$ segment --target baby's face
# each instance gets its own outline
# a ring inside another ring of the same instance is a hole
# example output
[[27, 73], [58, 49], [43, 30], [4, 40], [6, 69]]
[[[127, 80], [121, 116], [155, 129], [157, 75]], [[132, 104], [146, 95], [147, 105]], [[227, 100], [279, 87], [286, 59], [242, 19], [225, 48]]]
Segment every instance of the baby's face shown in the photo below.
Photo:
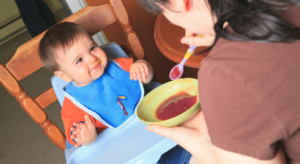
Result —
[[75, 82], [78, 86], [83, 86], [91, 83], [102, 75], [107, 64], [107, 57], [105, 53], [90, 37], [86, 36], [79, 36], [78, 41], [74, 43], [72, 47], [65, 53], [61, 50], [57, 53], [57, 62], [60, 68], [60, 72], [64, 73], [64, 75], [67, 78], [63, 80], [70, 82], [71, 81]]

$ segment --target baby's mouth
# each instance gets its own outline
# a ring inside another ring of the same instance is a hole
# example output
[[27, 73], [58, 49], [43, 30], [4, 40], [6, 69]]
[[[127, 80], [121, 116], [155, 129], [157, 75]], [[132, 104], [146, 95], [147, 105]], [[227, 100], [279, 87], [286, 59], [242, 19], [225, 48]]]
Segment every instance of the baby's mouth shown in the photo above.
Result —
[[100, 68], [100, 61], [95, 67], [90, 70], [90, 72], [91, 72]]

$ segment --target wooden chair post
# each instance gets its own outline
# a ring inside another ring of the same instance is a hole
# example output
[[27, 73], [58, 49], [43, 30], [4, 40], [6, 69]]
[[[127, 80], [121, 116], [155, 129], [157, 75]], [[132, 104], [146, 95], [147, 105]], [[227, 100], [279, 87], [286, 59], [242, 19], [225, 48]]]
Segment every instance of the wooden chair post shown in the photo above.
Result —
[[40, 125], [46, 134], [60, 149], [64, 150], [65, 148], [65, 142], [66, 142], [64, 134], [61, 132], [59, 128], [48, 119], [46, 114], [43, 110], [30, 96], [26, 95], [26, 91], [25, 93], [22, 88], [18, 82], [3, 65], [0, 64], [0, 82], [11, 95], [15, 97], [20, 104], [28, 114], [36, 123], [36, 124]]
[[121, 26], [125, 34], [125, 36], [128, 46], [131, 50], [135, 57], [135, 58], [140, 59], [144, 59], [145, 57], [145, 53], [141, 45], [141, 43], [136, 33], [133, 29], [132, 25], [126, 10], [121, 0], [109, 0], [110, 4], [114, 11], [119, 23]]

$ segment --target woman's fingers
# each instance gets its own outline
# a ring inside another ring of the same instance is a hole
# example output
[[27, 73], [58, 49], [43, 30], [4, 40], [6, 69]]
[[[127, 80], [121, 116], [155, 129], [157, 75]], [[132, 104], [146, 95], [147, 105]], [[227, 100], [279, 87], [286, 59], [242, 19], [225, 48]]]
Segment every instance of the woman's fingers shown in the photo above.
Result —
[[188, 141], [191, 136], [190, 135], [193, 130], [188, 128], [176, 126], [177, 127], [165, 127], [157, 125], [148, 125], [146, 128], [146, 130], [152, 131], [157, 134], [165, 137], [170, 138], [179, 144], [181, 144], [185, 145], [186, 144], [182, 142]]
[[181, 39], [181, 43], [195, 46], [211, 46], [214, 42], [215, 37], [205, 34], [201, 35], [203, 36], [194, 36], [188, 35], [184, 37]]
[[159, 135], [173, 139], [174, 135], [174, 130], [173, 128], [163, 127], [158, 125], [154, 125], [155, 124], [151, 125], [148, 125], [146, 128], [146, 130], [152, 131], [157, 134]]
[[149, 125], [145, 128], [148, 130], [152, 131], [157, 134], [171, 139], [183, 147], [187, 149], [192, 145], [195, 144], [195, 141], [197, 137], [197, 133], [195, 129], [191, 129], [191, 128], [176, 126], [178, 127], [174, 127], [168, 128], [170, 127], [164, 127], [156, 125]]
[[201, 142], [205, 144], [210, 144], [210, 139], [204, 117], [202, 112], [201, 110], [190, 119], [184, 123], [178, 126], [169, 128], [170, 127], [164, 127], [157, 125], [147, 125], [146, 130], [152, 131], [157, 134], [166, 137], [170, 138], [183, 147], [187, 150], [191, 150], [195, 144], [199, 144], [199, 142], [204, 141], [206, 142]]
[[196, 36], [198, 34], [194, 33], [190, 32], [191, 31], [186, 30], [185, 32], [185, 36]]

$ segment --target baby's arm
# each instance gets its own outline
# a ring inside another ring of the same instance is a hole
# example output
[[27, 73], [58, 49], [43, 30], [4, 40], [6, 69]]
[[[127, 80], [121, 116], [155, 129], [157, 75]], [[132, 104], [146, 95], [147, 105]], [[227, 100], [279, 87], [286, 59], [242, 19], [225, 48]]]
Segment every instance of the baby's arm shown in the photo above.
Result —
[[141, 60], [137, 60], [136, 62], [131, 65], [130, 70], [130, 79], [138, 80], [144, 83], [145, 84], [149, 83], [152, 80], [153, 76], [153, 69], [150, 63], [145, 60], [139, 59]]
[[75, 148], [76, 146], [76, 148], [82, 145], [86, 145], [84, 146], [91, 145], [96, 140], [97, 136], [97, 134], [95, 126], [91, 120], [88, 115], [86, 115], [84, 116], [85, 122], [83, 123], [79, 123], [75, 122], [72, 124], [76, 127], [71, 127], [70, 129], [72, 133], [71, 138], [75, 140], [76, 142]]

